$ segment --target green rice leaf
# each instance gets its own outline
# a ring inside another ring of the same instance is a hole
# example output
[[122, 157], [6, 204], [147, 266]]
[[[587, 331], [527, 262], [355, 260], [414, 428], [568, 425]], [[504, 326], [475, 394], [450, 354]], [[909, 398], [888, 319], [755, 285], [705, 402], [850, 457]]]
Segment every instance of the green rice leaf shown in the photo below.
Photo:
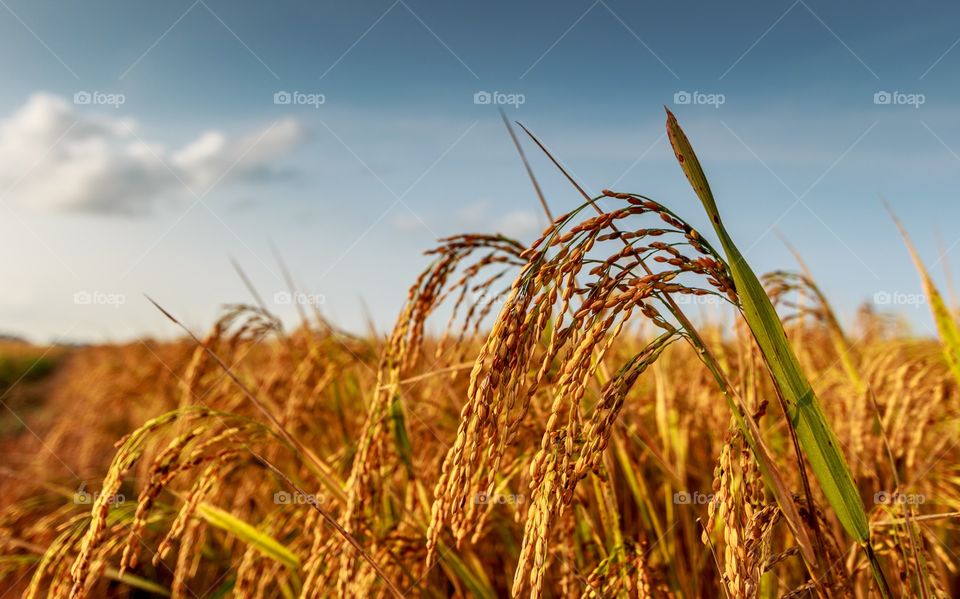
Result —
[[211, 525], [232, 534], [241, 540], [253, 546], [262, 554], [282, 564], [294, 572], [298, 572], [300, 568], [300, 562], [296, 554], [270, 536], [244, 521], [225, 511], [206, 503], [201, 503], [198, 508], [198, 515]]
[[118, 581], [127, 585], [133, 588], [157, 595], [169, 597], [171, 592], [166, 588], [147, 579], [128, 573], [121, 574], [115, 568], [107, 567], [104, 572], [104, 576], [109, 579]]
[[863, 504], [849, 468], [839, 448], [839, 444], [822, 411], [811, 385], [802, 371], [773, 306], [756, 275], [752, 271], [725, 228], [707, 180], [690, 144], [673, 115], [668, 111], [667, 126], [669, 138], [682, 168], [700, 199], [722, 244], [742, 305], [743, 313], [774, 379], [786, 402], [791, 423], [795, 430], [800, 444], [826, 497], [844, 528], [861, 544], [869, 543], [869, 526]]
[[411, 442], [405, 422], [403, 403], [398, 393], [391, 402], [390, 409], [390, 416], [393, 426], [393, 430], [397, 451], [408, 473], [413, 474], [413, 450]]

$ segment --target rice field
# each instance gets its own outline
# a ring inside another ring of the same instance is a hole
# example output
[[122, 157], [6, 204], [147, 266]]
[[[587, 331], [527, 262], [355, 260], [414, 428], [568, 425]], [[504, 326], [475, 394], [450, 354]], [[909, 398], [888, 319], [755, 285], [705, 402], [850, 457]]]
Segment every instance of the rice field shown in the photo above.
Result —
[[[0, 500], [0, 590], [27, 598], [164, 597], [676, 597], [947, 597], [960, 595], [960, 472], [960, 336], [956, 311], [938, 289], [903, 229], [903, 237], [937, 326], [938, 338], [915, 338], [897, 318], [864, 308], [853, 321], [841, 322], [803, 261], [772, 273], [755, 273], [728, 232], [722, 198], [715, 198], [690, 141], [669, 112], [666, 129], [679, 164], [713, 227], [699, 232], [664, 202], [634, 193], [607, 190], [561, 216], [541, 197], [552, 224], [529, 247], [499, 234], [463, 234], [438, 241], [387, 335], [352, 336], [314, 310], [304, 310], [296, 327], [286, 326], [258, 299], [229, 307], [205, 334], [194, 336], [168, 306], [157, 306], [183, 334], [176, 342], [143, 341], [58, 351], [53, 375], [24, 427], [4, 434]], [[726, 319], [708, 323], [692, 316], [703, 304], [722, 306]]]

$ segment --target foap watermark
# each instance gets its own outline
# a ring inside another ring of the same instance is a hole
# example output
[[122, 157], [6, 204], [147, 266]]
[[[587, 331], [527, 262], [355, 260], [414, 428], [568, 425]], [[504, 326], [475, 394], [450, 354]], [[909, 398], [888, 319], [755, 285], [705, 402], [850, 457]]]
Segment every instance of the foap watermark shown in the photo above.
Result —
[[99, 306], [103, 305], [118, 308], [126, 303], [126, 295], [119, 293], [112, 293], [97, 291], [78, 291], [73, 294], [73, 303], [76, 305], [94, 305]]
[[474, 291], [472, 294], [474, 303], [478, 305], [501, 305], [506, 304], [509, 300], [509, 294], [499, 293], [495, 293], [488, 291]]
[[715, 501], [715, 495], [711, 493], [702, 493], [698, 491], [691, 492], [687, 492], [676, 492], [673, 496], [673, 503], [676, 505], [707, 505]]
[[924, 294], [910, 293], [904, 293], [896, 291], [877, 291], [873, 297], [873, 303], [877, 305], [908, 306], [918, 307], [927, 304], [927, 299]]
[[296, 91], [290, 92], [281, 90], [273, 93], [273, 104], [279, 105], [311, 106], [317, 108], [326, 103], [326, 99], [325, 94], [319, 93], [311, 93]]
[[[82, 482], [73, 496], [73, 503], [77, 505], [90, 505], [97, 501], [101, 498], [101, 492], [97, 491], [91, 493], [86, 490], [86, 483]], [[123, 494], [116, 493], [106, 497], [107, 504], [114, 505], [123, 503], [127, 500]]]
[[324, 498], [311, 494], [306, 494], [298, 492], [291, 493], [286, 491], [279, 491], [273, 494], [273, 502], [277, 505], [319, 505], [324, 502]]
[[681, 294], [676, 294], [673, 296], [677, 304], [684, 305], [693, 305], [716, 306], [721, 305], [724, 300], [718, 295], [711, 293], [701, 295], [697, 294], [683, 293]]
[[878, 505], [922, 505], [926, 500], [926, 496], [922, 494], [913, 494], [885, 491], [881, 491], [874, 494], [874, 503]]
[[293, 293], [289, 292], [278, 292], [273, 295], [274, 304], [280, 305], [318, 306], [325, 303], [325, 296], [321, 294], [306, 293], [298, 292]]
[[926, 98], [925, 94], [919, 93], [910, 93], [898, 91], [876, 91], [873, 96], [873, 104], [878, 105], [911, 106], [917, 108], [926, 103]]
[[494, 494], [480, 493], [474, 496], [473, 503], [483, 505], [489, 504], [508, 505], [521, 505], [525, 500], [525, 496], [521, 494]]
[[697, 91], [690, 92], [681, 90], [676, 92], [673, 97], [673, 103], [676, 105], [700, 105], [711, 106], [718, 108], [726, 103], [725, 95], [721, 93], [712, 93]]
[[117, 108], [125, 103], [126, 99], [125, 95], [121, 93], [108, 93], [95, 90], [91, 91], [82, 90], [74, 93], [73, 98], [74, 105], [97, 105], [110, 106]]
[[485, 91], [479, 91], [473, 94], [473, 101], [475, 105], [486, 105], [511, 106], [518, 108], [525, 103], [526, 99], [524, 94], [520, 93], [508, 93], [496, 91], [491, 92]]

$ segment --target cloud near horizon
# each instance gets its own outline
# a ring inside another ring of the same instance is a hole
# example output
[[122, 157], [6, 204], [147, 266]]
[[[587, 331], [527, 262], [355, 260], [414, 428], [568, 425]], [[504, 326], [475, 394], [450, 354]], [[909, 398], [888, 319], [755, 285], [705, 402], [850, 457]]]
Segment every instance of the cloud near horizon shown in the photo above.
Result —
[[135, 120], [118, 116], [92, 115], [80, 112], [64, 98], [49, 93], [35, 93], [11, 116], [0, 121], [0, 197], [11, 197], [22, 205], [49, 210], [125, 215], [139, 215], [149, 213], [165, 202], [204, 194], [214, 186], [236, 181], [269, 178], [280, 173], [273, 164], [300, 145], [305, 139], [305, 128], [294, 118], [280, 120], [265, 128], [243, 136], [231, 137], [220, 131], [206, 131], [179, 149], [172, 149], [139, 137]]

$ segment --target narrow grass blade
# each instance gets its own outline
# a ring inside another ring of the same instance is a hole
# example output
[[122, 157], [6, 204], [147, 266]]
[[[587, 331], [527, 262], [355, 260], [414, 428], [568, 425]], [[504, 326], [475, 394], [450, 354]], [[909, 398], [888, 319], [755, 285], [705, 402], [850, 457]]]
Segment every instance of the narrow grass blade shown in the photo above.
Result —
[[156, 595], [170, 597], [170, 592], [167, 588], [141, 577], [127, 573], [121, 574], [115, 568], [107, 567], [104, 571], [104, 577], [108, 579], [120, 582], [130, 587]]
[[254, 547], [262, 554], [282, 564], [295, 573], [299, 572], [300, 562], [296, 554], [270, 536], [264, 533], [248, 523], [225, 511], [206, 503], [201, 503], [198, 508], [198, 515], [211, 525], [232, 534], [246, 543]]
[[935, 285], [928, 271], [923, 263], [904, 226], [890, 208], [886, 206], [887, 210], [899, 230], [913, 262], [921, 278], [922, 286], [931, 310], [943, 347], [944, 356], [951, 370], [959, 383], [960, 381], [960, 329], [957, 325], [946, 302]]
[[403, 405], [398, 394], [391, 403], [390, 410], [390, 415], [393, 425], [394, 438], [397, 451], [400, 458], [408, 473], [412, 476], [413, 472], [413, 450], [408, 431], [406, 426]]

